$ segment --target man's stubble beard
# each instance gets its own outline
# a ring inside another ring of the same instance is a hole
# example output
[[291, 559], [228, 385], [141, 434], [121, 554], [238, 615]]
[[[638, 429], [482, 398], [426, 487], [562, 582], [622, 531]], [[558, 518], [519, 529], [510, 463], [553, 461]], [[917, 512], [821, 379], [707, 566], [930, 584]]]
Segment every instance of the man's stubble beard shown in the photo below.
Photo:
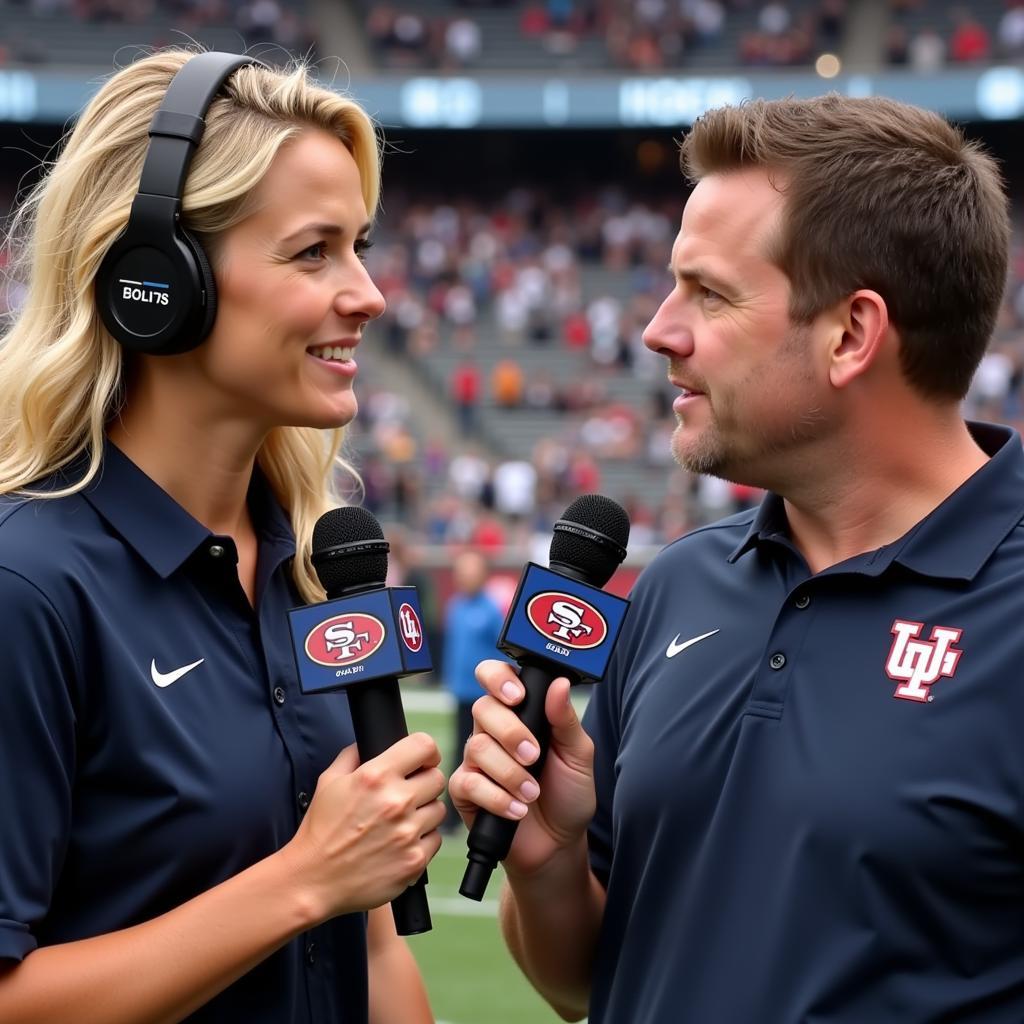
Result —
[[672, 440], [672, 450], [676, 463], [692, 473], [712, 476], [731, 482], [750, 486], [771, 487], [765, 478], [772, 476], [771, 468], [779, 458], [791, 455], [797, 450], [821, 438], [825, 422], [822, 408], [816, 407], [804, 411], [785, 431], [778, 432], [762, 430], [752, 439], [749, 449], [741, 452], [723, 440], [714, 417], [691, 448], [683, 449], [678, 440], [682, 425], [678, 426]]
[[[723, 436], [711, 396], [706, 394], [710, 414], [708, 423], [689, 449], [681, 446], [682, 420], [673, 434], [671, 445], [675, 462], [688, 471], [750, 486], [771, 487], [772, 467], [798, 450], [821, 438], [829, 429], [825, 413], [820, 404], [808, 404], [795, 419], [788, 423], [777, 422], [744, 424], [747, 432], [741, 451], [737, 442], [729, 443]], [[802, 386], [795, 397], [811, 392], [814, 377], [805, 364], [809, 331], [795, 327], [778, 354], [784, 370], [792, 368]], [[737, 388], [741, 394], [752, 394], [758, 385], [753, 374]], [[739, 422], [728, 402], [722, 412], [734, 423]]]

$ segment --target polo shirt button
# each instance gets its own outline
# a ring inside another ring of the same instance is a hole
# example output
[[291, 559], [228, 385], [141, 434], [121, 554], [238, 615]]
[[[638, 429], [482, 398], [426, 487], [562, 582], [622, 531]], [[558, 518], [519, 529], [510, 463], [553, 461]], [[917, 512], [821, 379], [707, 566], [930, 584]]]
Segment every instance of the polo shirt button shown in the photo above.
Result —
[[315, 964], [316, 956], [315, 944], [311, 942], [306, 948], [306, 958], [309, 965], [311, 966]]
[[211, 557], [218, 558], [222, 557], [225, 553], [225, 549], [222, 545], [214, 544], [209, 547], [208, 551]]
[[769, 663], [772, 669], [778, 670], [783, 668], [786, 663], [786, 657], [781, 653], [776, 653], [771, 656]]
[[310, 803], [310, 799], [308, 795], [305, 791], [300, 791], [297, 796], [298, 803], [303, 812], [307, 809]]
[[284, 689], [278, 685], [273, 691], [273, 700], [279, 705], [283, 705], [286, 699], [286, 695]]
[[810, 597], [805, 594], [801, 594], [794, 600], [795, 607], [802, 610], [807, 608], [810, 603]]

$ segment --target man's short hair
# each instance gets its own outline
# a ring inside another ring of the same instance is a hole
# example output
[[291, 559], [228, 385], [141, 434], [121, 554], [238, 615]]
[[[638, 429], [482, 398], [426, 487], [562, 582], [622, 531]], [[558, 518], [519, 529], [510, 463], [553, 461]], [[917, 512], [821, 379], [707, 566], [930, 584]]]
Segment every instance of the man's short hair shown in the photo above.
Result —
[[804, 324], [859, 288], [873, 289], [882, 296], [901, 339], [900, 360], [905, 377], [921, 394], [940, 399], [963, 398], [994, 329], [1006, 282], [1010, 233], [1008, 202], [996, 161], [936, 113], [882, 98], [854, 99], [833, 94], [812, 99], [761, 100], [712, 110], [699, 118], [682, 143], [681, 166], [690, 180], [751, 167], [763, 167], [785, 198], [784, 220], [767, 256], [788, 275], [792, 288], [790, 318]]

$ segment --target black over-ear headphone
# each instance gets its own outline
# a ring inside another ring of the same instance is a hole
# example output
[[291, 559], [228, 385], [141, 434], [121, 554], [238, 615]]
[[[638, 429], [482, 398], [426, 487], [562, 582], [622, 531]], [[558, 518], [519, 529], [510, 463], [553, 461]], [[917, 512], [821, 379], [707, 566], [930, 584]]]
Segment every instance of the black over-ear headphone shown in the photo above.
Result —
[[209, 262], [199, 242], [182, 227], [180, 220], [182, 194], [189, 165], [205, 129], [204, 117], [223, 82], [240, 66], [262, 63], [250, 57], [220, 52], [204, 52], [189, 59], [175, 75], [149, 127], [150, 143], [126, 228], [107, 253], [97, 274], [95, 292], [98, 309], [108, 330], [129, 351], [160, 355], [178, 354], [196, 347], [207, 337], [215, 321], [217, 302], [215, 284]]

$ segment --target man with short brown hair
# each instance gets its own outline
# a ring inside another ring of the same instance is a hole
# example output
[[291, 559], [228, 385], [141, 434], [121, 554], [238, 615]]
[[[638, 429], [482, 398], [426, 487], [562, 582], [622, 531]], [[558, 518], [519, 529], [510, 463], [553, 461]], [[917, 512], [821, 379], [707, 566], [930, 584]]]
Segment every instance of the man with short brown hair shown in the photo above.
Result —
[[501, 923], [512, 952], [534, 985], [567, 1020], [590, 1014], [591, 1024], [982, 1024], [1024, 1021], [1024, 749], [1016, 723], [1024, 719], [1020, 583], [1024, 575], [1024, 452], [1014, 431], [961, 420], [960, 403], [992, 330], [1005, 282], [1009, 233], [1007, 203], [994, 162], [937, 116], [892, 102], [829, 97], [722, 108], [701, 118], [683, 144], [683, 167], [695, 182], [671, 256], [675, 286], [646, 330], [645, 344], [665, 357], [676, 388], [674, 452], [682, 466], [769, 491], [761, 506], [690, 533], [661, 552], [639, 579], [607, 679], [596, 688], [582, 728], [571, 709], [566, 679], [552, 683], [546, 703], [553, 739], [538, 790], [525, 769], [538, 755], [535, 741], [512, 712], [523, 690], [508, 664], [488, 660], [477, 669], [488, 695], [475, 706], [475, 731], [449, 789], [467, 823], [479, 807], [521, 821], [506, 867]]

